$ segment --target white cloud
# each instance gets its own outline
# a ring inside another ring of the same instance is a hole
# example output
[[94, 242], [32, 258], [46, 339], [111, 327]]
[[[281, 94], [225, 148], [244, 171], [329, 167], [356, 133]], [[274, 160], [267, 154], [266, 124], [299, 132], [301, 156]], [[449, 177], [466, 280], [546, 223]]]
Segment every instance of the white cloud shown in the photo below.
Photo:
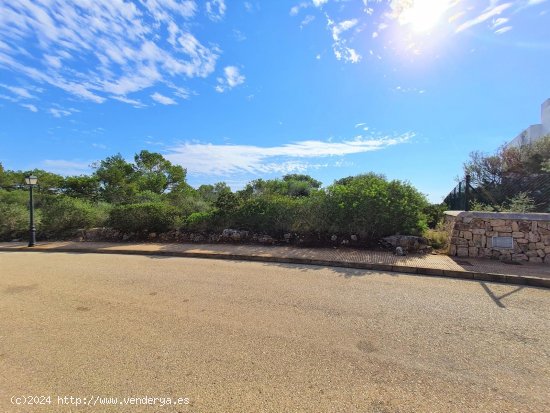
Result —
[[313, 140], [300, 141], [274, 147], [262, 147], [251, 145], [219, 145], [196, 143], [186, 143], [170, 148], [165, 156], [171, 161], [183, 165], [191, 173], [223, 176], [242, 172], [249, 173], [283, 172], [304, 170], [311, 166], [307, 159], [315, 159], [376, 151], [409, 141], [415, 134], [407, 133], [393, 137], [385, 137], [379, 138], [358, 136], [353, 139], [336, 142]]
[[332, 35], [334, 41], [339, 41], [340, 39], [340, 34], [352, 28], [357, 25], [358, 21], [357, 19], [352, 19], [350, 20], [346, 20], [341, 22], [337, 24], [333, 24], [331, 25]]
[[309, 24], [315, 20], [315, 16], [311, 15], [307, 15], [301, 22], [300, 24], [300, 28], [302, 29]]
[[336, 23], [327, 16], [327, 23], [328, 27], [331, 31], [334, 42], [332, 47], [336, 59], [351, 63], [357, 63], [363, 58], [357, 51], [357, 50], [347, 45], [348, 40], [341, 37], [341, 34], [351, 29], [357, 25], [358, 21], [357, 19], [346, 20], [339, 23]]
[[78, 111], [75, 109], [51, 108], [47, 111], [55, 117], [58, 118], [69, 116], [73, 114], [73, 113]]
[[475, 17], [465, 22], [459, 26], [456, 30], [457, 33], [461, 32], [474, 26], [484, 22], [497, 15], [499, 15], [512, 6], [512, 3], [504, 3], [496, 6], [487, 8], [482, 13]]
[[218, 21], [222, 20], [224, 16], [226, 11], [226, 7], [225, 0], [212, 0], [206, 2], [206, 13], [210, 20], [214, 21]]
[[135, 99], [131, 99], [124, 96], [111, 96], [111, 98], [119, 101], [125, 103], [129, 104], [137, 108], [140, 108], [145, 107], [147, 106], [140, 101]]
[[28, 91], [28, 90], [22, 87], [5, 85], [6, 84], [0, 84], [0, 88], [1, 87], [8, 90], [19, 98], [30, 99], [34, 99], [37, 97], [33, 95]]
[[[186, 21], [194, 17], [197, 10], [197, 2], [190, 0], [138, 0], [131, 2], [124, 0], [43, 0], [37, 1], [20, 0], [0, 3], [0, 69], [8, 69], [39, 84], [47, 84], [85, 100], [101, 103], [112, 96], [123, 97], [130, 93], [170, 82], [179, 84], [196, 77], [206, 77], [213, 73], [220, 51], [218, 47], [205, 45], [192, 34]], [[206, 8], [217, 16], [223, 16], [226, 4], [221, 0], [211, 0]], [[31, 54], [25, 51], [25, 45], [31, 41], [38, 51]], [[77, 64], [83, 61], [90, 62], [86, 65]], [[26, 59], [21, 59], [21, 53], [26, 54]]]
[[495, 34], [500, 35], [509, 31], [512, 30], [512, 26], [505, 26], [500, 28], [496, 30], [495, 29]]
[[151, 98], [157, 102], [164, 105], [176, 105], [177, 103], [175, 100], [169, 97], [163, 95], [157, 92], [155, 92], [155, 93], [151, 95]]
[[491, 26], [493, 29], [498, 27], [508, 22], [510, 20], [507, 18], [498, 18], [494, 20]]
[[216, 91], [222, 93], [244, 83], [246, 78], [240, 72], [238, 67], [232, 66], [228, 66], [224, 68], [224, 77], [217, 77], [218, 84], [215, 88]]
[[63, 160], [43, 160], [42, 164], [44, 168], [51, 172], [67, 176], [68, 175], [78, 175], [88, 173], [92, 170], [90, 166], [93, 163], [90, 161], [86, 162]]
[[289, 14], [292, 16], [296, 16], [300, 11], [302, 9], [308, 8], [310, 5], [307, 3], [305, 1], [294, 6], [290, 9]]
[[21, 104], [21, 106], [33, 112], [38, 112], [38, 110], [36, 106], [31, 104]]
[[322, 5], [327, 3], [329, 1], [327, 0], [312, 0], [313, 5], [316, 7], [321, 7]]

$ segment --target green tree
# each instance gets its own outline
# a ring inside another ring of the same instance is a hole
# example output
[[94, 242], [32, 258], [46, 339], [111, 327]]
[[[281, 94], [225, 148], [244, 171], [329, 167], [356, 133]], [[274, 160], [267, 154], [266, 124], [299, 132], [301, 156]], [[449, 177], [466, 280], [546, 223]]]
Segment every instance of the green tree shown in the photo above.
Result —
[[170, 190], [171, 191], [183, 190], [186, 185], [186, 170], [182, 167], [178, 165], [174, 165], [169, 161], [164, 158], [161, 154], [142, 150], [140, 153], [135, 155], [135, 171], [138, 177], [137, 182], [139, 191], [149, 191], [160, 194]]
[[132, 202], [133, 198], [137, 192], [136, 175], [133, 164], [129, 163], [119, 154], [117, 154], [100, 161], [92, 166], [95, 168], [95, 177], [99, 180], [101, 197], [106, 201], [110, 203], [125, 203]]
[[100, 196], [100, 181], [97, 175], [87, 176], [89, 175], [81, 175], [79, 176], [69, 176], [64, 179], [61, 185], [61, 189], [64, 194], [73, 197], [87, 199], [93, 201], [97, 201]]

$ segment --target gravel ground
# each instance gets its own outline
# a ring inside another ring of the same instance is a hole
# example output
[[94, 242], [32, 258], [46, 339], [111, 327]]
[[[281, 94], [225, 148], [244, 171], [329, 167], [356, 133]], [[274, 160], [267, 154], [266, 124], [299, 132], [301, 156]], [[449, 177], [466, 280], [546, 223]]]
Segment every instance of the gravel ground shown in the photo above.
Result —
[[[550, 412], [550, 291], [536, 288], [345, 269], [294, 265], [143, 256], [17, 252], [0, 254], [0, 411], [13, 412], [118, 412], [529, 412]], [[145, 396], [179, 398], [181, 405], [136, 405], [124, 397], [137, 397], [142, 404]], [[51, 404], [16, 406], [11, 401], [16, 396], [51, 396]], [[57, 398], [65, 396], [83, 399], [96, 406], [78, 406]], [[102, 405], [98, 397], [118, 397], [116, 406]]]

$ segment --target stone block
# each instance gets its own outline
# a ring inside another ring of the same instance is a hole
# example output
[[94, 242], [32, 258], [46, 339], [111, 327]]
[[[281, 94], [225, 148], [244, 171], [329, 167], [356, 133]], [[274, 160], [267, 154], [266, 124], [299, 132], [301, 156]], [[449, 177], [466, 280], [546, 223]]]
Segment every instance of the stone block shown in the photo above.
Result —
[[537, 242], [536, 245], [537, 249], [544, 249], [545, 245], [543, 242]]
[[538, 242], [540, 241], [540, 237], [538, 233], [533, 232], [529, 232], [527, 235], [527, 239], [531, 242]]
[[464, 231], [463, 234], [463, 238], [467, 240], [472, 240], [473, 235], [471, 231]]
[[469, 251], [470, 250], [466, 247], [458, 247], [457, 250], [457, 256], [462, 257], [468, 257]]
[[544, 263], [549, 264], [550, 264], [550, 255], [546, 255], [546, 257], [544, 259]]
[[493, 227], [493, 231], [495, 231], [499, 233], [512, 233], [512, 227], [510, 226], [496, 226], [498, 227]]
[[469, 247], [468, 252], [468, 256], [471, 257], [477, 257], [479, 249], [476, 247]]
[[513, 254], [512, 256], [512, 260], [517, 261], [528, 261], [528, 257], [524, 254]]
[[536, 250], [530, 250], [528, 251], [524, 254], [530, 258], [534, 257], [538, 257], [538, 254]]
[[531, 226], [529, 222], [525, 221], [519, 221], [518, 224], [519, 227], [519, 231], [526, 233], [530, 231], [531, 230]]
[[530, 257], [529, 260], [530, 263], [541, 263], [543, 262], [542, 258], [538, 257]]
[[482, 229], [478, 228], [475, 228], [471, 230], [472, 234], [477, 235], [483, 235], [487, 232], [486, 231], [483, 227]]
[[504, 226], [505, 224], [505, 220], [499, 219], [495, 219], [497, 220], [491, 220], [489, 221], [491, 226], [494, 227], [500, 226]]
[[525, 238], [521, 238], [514, 240], [519, 244], [528, 244], [529, 242], [529, 240]]
[[544, 258], [546, 254], [545, 254], [544, 250], [538, 249], [537, 252], [538, 256], [542, 258]]
[[537, 231], [538, 225], [537, 221], [532, 221], [531, 224], [531, 232], [536, 233]]
[[475, 234], [473, 235], [472, 246], [479, 247], [483, 247], [485, 246], [482, 241], [482, 238], [485, 238], [481, 235]]
[[546, 254], [550, 254], [550, 246], [545, 246], [544, 250]]
[[455, 256], [457, 253], [457, 249], [456, 245], [450, 245], [449, 253], [451, 256]]
[[536, 250], [537, 248], [536, 243], [529, 243], [528, 245], [528, 249], [531, 250]]
[[519, 226], [517, 221], [513, 221], [511, 225], [512, 227], [512, 231], [515, 232], [519, 232]]
[[522, 232], [512, 232], [512, 237], [517, 238], [524, 238], [525, 236], [526, 235]]

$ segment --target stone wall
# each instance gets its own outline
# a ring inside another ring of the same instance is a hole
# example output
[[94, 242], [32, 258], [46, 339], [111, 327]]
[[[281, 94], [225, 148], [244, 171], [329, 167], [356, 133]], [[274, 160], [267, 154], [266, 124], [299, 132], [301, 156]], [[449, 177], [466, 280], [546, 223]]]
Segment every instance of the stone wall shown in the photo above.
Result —
[[[461, 257], [482, 257], [498, 259], [505, 261], [524, 261], [550, 264], [550, 214], [542, 213], [503, 213], [481, 212], [447, 211], [445, 215], [445, 222], [449, 232], [449, 255]], [[499, 241], [504, 242], [510, 241], [511, 237], [511, 248], [504, 248], [493, 244]], [[506, 239], [497, 239], [493, 237], [506, 237]]]

